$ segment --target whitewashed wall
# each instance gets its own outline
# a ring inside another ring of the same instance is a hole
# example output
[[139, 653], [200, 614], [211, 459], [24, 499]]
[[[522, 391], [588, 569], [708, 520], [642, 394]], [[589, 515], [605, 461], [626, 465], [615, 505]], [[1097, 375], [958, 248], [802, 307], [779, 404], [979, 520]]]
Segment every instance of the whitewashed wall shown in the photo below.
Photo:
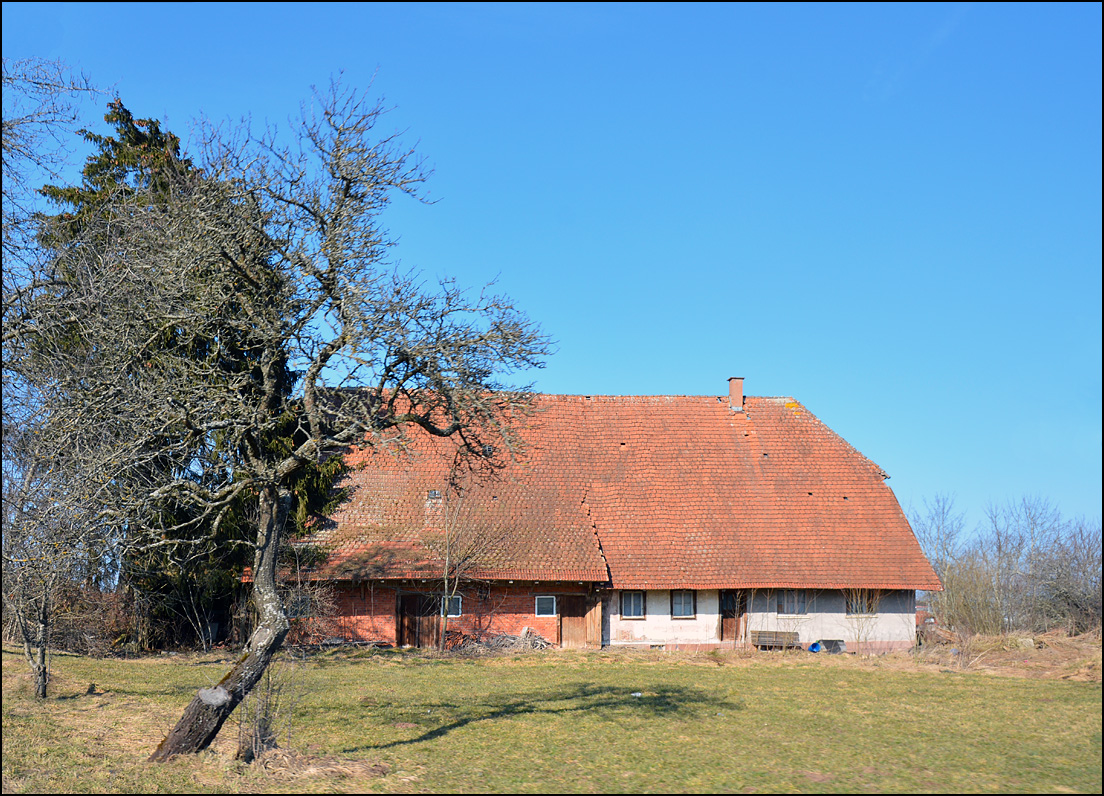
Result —
[[666, 590], [646, 591], [645, 618], [621, 618], [620, 592], [614, 591], [608, 604], [603, 604], [603, 616], [609, 615], [608, 635], [603, 627], [603, 644], [612, 646], [623, 645], [676, 644], [705, 644], [718, 642], [720, 629], [719, 594], [716, 590], [698, 590], [696, 600], [696, 616], [691, 619], [672, 618], [670, 610], [670, 592]]
[[[877, 604], [877, 613], [868, 615], [847, 615], [845, 593], [838, 590], [806, 590], [806, 613], [802, 615], [778, 614], [776, 610], [776, 592], [760, 590], [753, 593], [746, 621], [748, 631], [797, 631], [801, 645], [807, 646], [815, 641], [833, 639], [846, 641], [848, 651], [877, 652], [911, 648], [915, 641], [915, 591], [897, 591], [886, 593]], [[614, 591], [603, 607], [603, 645], [616, 646], [685, 645], [718, 644], [720, 635], [719, 592], [715, 590], [697, 591], [696, 616], [692, 619], [675, 619], [670, 616], [670, 593], [665, 590], [646, 591], [646, 610], [644, 619], [624, 618], [620, 615], [620, 592]]]
[[806, 646], [818, 640], [844, 640], [850, 652], [883, 652], [893, 650], [907, 650], [915, 644], [915, 591], [894, 591], [884, 594], [878, 602], [876, 614], [847, 615], [846, 610], [846, 594], [838, 590], [806, 590], [807, 612], [803, 615], [778, 614], [776, 610], [777, 592], [757, 590], [752, 599], [747, 621], [748, 631], [797, 631], [802, 645]]

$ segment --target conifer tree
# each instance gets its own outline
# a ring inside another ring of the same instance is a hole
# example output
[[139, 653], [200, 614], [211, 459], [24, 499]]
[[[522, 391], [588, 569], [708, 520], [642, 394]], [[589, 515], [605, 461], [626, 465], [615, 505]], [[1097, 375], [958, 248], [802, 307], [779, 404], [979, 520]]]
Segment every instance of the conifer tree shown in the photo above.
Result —
[[[99, 549], [100, 560], [88, 562], [88, 568], [101, 582], [114, 583], [126, 596], [131, 625], [131, 643], [142, 649], [192, 641], [205, 646], [210, 639], [209, 618], [216, 615], [221, 626], [226, 627], [248, 557], [246, 510], [243, 504], [232, 507], [214, 529], [209, 518], [198, 522], [190, 502], [171, 495], [162, 500], [155, 524], [166, 530], [161, 544], [151, 547], [138, 540], [127, 539], [122, 528], [110, 538], [112, 553]], [[86, 247], [99, 218], [113, 206], [139, 197], [159, 207], [171, 207], [173, 191], [181, 191], [197, 170], [190, 159], [182, 158], [180, 137], [163, 130], [157, 119], [137, 119], [116, 97], [103, 119], [114, 128], [114, 136], [80, 130], [82, 137], [96, 148], [84, 166], [79, 186], [45, 186], [41, 192], [63, 209], [43, 222], [45, 244], [58, 252], [58, 262], [64, 274], [67, 246]], [[309, 515], [333, 508], [335, 481], [345, 472], [340, 455], [324, 463], [309, 462], [293, 476], [290, 486], [296, 528], [303, 534]], [[233, 349], [233, 355], [220, 358], [217, 363], [233, 372], [249, 362], [233, 326], [219, 329], [213, 337], [196, 337], [168, 324], [157, 342], [171, 350], [187, 338], [194, 347], [191, 356], [207, 358], [215, 344]], [[290, 421], [269, 431], [264, 446], [286, 452], [296, 445]], [[284, 362], [278, 363], [278, 386], [282, 399], [288, 398], [296, 377]], [[147, 471], [170, 466], [151, 455], [141, 482], [154, 482], [170, 474]], [[217, 432], [210, 443], [218, 444]], [[82, 253], [73, 254], [81, 262]]]
[[[449, 280], [431, 286], [393, 266], [381, 215], [394, 195], [419, 196], [426, 173], [411, 150], [376, 130], [383, 108], [335, 84], [306, 105], [289, 146], [270, 133], [230, 137], [208, 130], [189, 161], [168, 147], [142, 150], [159, 168], [115, 191], [105, 182], [107, 196], [42, 227], [48, 253], [36, 278], [25, 283], [4, 319], [4, 364], [43, 389], [47, 402], [40, 427], [45, 448], [67, 452], [83, 473], [73, 498], [145, 550], [174, 546], [204, 530], [213, 535], [239, 515], [248, 521], [251, 550], [251, 598], [258, 620], [241, 656], [219, 684], [199, 692], [151, 759], [204, 749], [261, 676], [290, 629], [279, 590], [279, 553], [311, 467], [323, 468], [351, 444], [401, 449], [404, 434], [425, 433], [454, 440], [458, 456], [474, 469], [495, 466], [481, 451], [493, 449], [500, 458], [516, 448], [515, 420], [526, 415], [527, 394], [501, 381], [503, 374], [540, 366], [548, 350], [548, 340], [506, 296], [462, 290]], [[134, 122], [135, 132], [165, 134]], [[99, 190], [98, 171], [85, 190]]]

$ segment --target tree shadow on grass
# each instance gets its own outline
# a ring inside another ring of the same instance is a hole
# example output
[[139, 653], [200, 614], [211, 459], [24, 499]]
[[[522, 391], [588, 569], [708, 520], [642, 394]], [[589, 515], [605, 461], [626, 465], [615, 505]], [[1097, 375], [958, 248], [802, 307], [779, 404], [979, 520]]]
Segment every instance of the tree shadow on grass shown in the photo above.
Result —
[[204, 685], [188, 684], [132, 685], [131, 686], [108, 682], [97, 684], [98, 691], [92, 692], [81, 690], [57, 695], [55, 699], [59, 701], [72, 700], [88, 697], [103, 696], [107, 694], [117, 697], [129, 697], [150, 698], [154, 697], [191, 698]]
[[[342, 751], [347, 754], [428, 742], [474, 723], [530, 715], [550, 714], [555, 715], [585, 714], [604, 720], [621, 722], [634, 718], [646, 719], [664, 717], [689, 719], [709, 713], [744, 710], [743, 701], [732, 702], [701, 689], [676, 686], [660, 686], [643, 691], [579, 683], [553, 689], [517, 693], [464, 703], [441, 701], [399, 705], [386, 722], [398, 719], [409, 725], [425, 725], [431, 722], [436, 725], [413, 738], [346, 748]], [[442, 715], [450, 720], [440, 723]]]

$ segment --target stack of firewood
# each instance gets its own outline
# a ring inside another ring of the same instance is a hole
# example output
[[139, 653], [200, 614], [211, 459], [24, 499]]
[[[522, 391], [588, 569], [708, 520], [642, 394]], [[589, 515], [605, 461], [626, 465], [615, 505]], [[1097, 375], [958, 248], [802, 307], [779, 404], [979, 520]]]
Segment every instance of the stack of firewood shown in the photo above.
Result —
[[452, 649], [461, 654], [468, 655], [508, 654], [526, 651], [550, 649], [552, 645], [538, 634], [530, 630], [527, 630], [520, 635], [501, 634], [481, 639], [466, 636], [461, 643], [455, 645]]

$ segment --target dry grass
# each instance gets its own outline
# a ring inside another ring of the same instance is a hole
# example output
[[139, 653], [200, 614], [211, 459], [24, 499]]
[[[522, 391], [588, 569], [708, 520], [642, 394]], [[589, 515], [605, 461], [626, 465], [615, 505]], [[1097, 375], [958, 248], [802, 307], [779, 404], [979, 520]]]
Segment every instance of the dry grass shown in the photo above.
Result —
[[216, 682], [227, 666], [218, 656], [162, 656], [125, 662], [60, 655], [47, 702], [34, 701], [22, 659], [6, 649], [3, 656], [4, 792], [630, 792], [800, 791], [804, 792], [1023, 791], [1099, 792], [1101, 788], [1100, 639], [1044, 638], [1032, 650], [1006, 640], [975, 639], [968, 667], [947, 649], [869, 659], [796, 653], [557, 652], [475, 660], [449, 659], [430, 653], [336, 651], [313, 656], [297, 673], [298, 702], [291, 738], [250, 766], [232, 760], [236, 738], [227, 730], [209, 753], [156, 766], [143, 763], [196, 688]]
[[1099, 631], [1072, 638], [1060, 630], [1047, 633], [1033, 636], [978, 636], [925, 649], [915, 658], [918, 666], [953, 667], [1003, 676], [1101, 683], [1101, 637]]

